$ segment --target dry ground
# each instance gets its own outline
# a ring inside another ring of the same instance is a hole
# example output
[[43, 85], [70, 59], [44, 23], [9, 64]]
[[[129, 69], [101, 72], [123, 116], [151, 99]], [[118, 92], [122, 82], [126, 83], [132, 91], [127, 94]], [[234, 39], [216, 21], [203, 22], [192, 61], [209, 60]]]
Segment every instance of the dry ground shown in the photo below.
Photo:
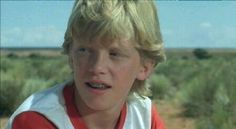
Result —
[[168, 102], [164, 101], [160, 101], [156, 102], [158, 109], [159, 113], [163, 120], [166, 125], [167, 129], [195, 129], [194, 124], [194, 119], [186, 118], [180, 115], [182, 111], [182, 108], [179, 106], [173, 103]]
[[[158, 108], [158, 112], [159, 110], [160, 115], [165, 123], [167, 127], [167, 129], [195, 129], [194, 126], [194, 121], [193, 119], [185, 118], [180, 116], [181, 110], [180, 106], [177, 105], [169, 102], [163, 101], [158, 101], [157, 103], [156, 101]], [[6, 118], [0, 118], [0, 129], [4, 129], [8, 118], [4, 117]]]

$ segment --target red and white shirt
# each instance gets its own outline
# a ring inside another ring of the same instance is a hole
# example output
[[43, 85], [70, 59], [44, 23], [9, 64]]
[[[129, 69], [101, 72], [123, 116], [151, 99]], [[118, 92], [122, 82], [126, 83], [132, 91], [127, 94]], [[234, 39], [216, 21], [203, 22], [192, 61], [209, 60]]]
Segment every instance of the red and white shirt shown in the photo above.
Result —
[[[79, 113], [74, 102], [74, 98], [73, 95], [74, 91], [74, 87], [70, 85], [62, 84], [54, 87], [48, 90], [34, 94], [27, 99], [15, 112], [11, 117], [9, 121], [6, 129], [58, 129], [56, 128], [63, 129], [88, 129], [85, 124], [81, 118]], [[117, 129], [165, 129], [163, 122], [160, 118], [155, 106], [151, 104], [151, 100], [147, 98], [138, 98], [138, 97], [129, 101], [124, 105], [121, 111], [119, 119], [117, 125]]]

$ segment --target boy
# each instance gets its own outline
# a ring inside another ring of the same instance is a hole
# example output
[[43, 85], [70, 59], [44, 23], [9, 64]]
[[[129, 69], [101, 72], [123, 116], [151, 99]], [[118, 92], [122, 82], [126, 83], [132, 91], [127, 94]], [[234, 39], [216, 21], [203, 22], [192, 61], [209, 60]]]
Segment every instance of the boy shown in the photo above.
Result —
[[155, 108], [152, 104], [150, 99], [144, 96], [148, 89], [145, 81], [153, 71], [155, 66], [164, 59], [162, 44], [162, 40], [154, 1], [134, 0], [80, 0], [75, 2], [68, 24], [63, 47], [69, 59], [69, 64], [72, 70], [74, 78], [72, 82], [59, 85], [49, 89], [32, 95], [21, 105], [11, 117], [7, 128], [18, 129], [53, 129], [57, 128], [64, 129], [158, 129], [164, 129], [164, 125], [161, 121]]

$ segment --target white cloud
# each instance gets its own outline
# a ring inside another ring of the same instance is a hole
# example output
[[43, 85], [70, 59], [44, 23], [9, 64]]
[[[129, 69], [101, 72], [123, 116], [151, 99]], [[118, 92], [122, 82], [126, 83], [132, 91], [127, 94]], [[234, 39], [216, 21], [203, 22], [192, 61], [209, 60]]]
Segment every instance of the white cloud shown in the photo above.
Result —
[[6, 47], [13, 47], [11, 46], [18, 47], [22, 46], [35, 47], [35, 46], [44, 47], [52, 46], [55, 47], [60, 46], [63, 41], [63, 37], [64, 31], [60, 30], [53, 26], [40, 26], [42, 27], [37, 27], [27, 28], [17, 27], [8, 29], [4, 29], [2, 30], [1, 39], [1, 46]]

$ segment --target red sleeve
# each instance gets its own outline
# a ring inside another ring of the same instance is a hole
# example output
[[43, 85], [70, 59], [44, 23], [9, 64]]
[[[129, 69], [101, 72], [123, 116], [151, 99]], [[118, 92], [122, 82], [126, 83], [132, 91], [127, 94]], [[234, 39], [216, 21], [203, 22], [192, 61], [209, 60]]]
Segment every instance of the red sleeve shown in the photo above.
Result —
[[151, 129], [166, 129], [164, 124], [159, 115], [155, 106], [154, 104], [152, 107], [152, 118]]
[[28, 112], [24, 112], [15, 117], [15, 118], [12, 124], [12, 129], [56, 129], [56, 126], [44, 116], [36, 112], [30, 111], [26, 111]]

